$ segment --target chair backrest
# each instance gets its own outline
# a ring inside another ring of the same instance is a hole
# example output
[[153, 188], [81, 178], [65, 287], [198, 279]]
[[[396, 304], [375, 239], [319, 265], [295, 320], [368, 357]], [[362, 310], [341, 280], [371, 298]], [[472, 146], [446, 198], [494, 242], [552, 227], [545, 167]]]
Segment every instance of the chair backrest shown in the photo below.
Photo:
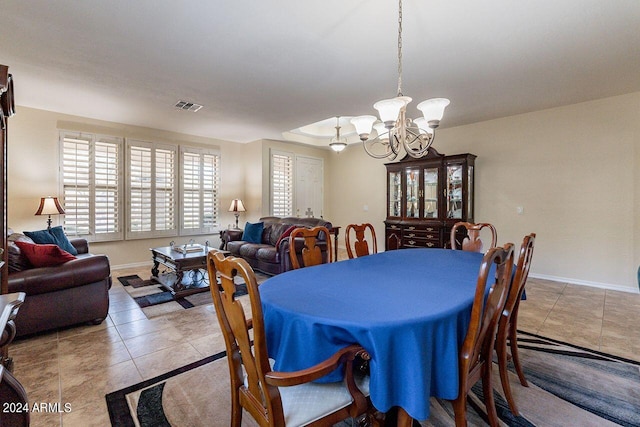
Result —
[[500, 328], [505, 328], [510, 321], [510, 319], [516, 312], [523, 294], [528, 277], [535, 243], [536, 234], [532, 233], [524, 237], [521, 247], [515, 273], [510, 288], [503, 312], [503, 316], [500, 320]]
[[[346, 228], [345, 238], [348, 257], [351, 259], [355, 257], [359, 257], [371, 254], [372, 253], [377, 253], [377, 241], [374, 227], [369, 223], [362, 224], [349, 224]], [[366, 239], [366, 231], [369, 230], [372, 246], [372, 250], [370, 251], [369, 245]], [[353, 249], [352, 251], [351, 234], [355, 234], [355, 241], [353, 245]]]
[[[280, 393], [277, 387], [269, 385], [265, 380], [265, 374], [271, 371], [268, 358], [261, 302], [255, 274], [250, 266], [245, 260], [235, 257], [226, 257], [221, 253], [212, 249], [207, 257], [210, 288], [216, 312], [224, 338], [227, 352], [231, 381], [232, 407], [232, 425], [239, 426], [243, 407], [247, 410], [260, 425], [284, 425], [284, 417]], [[248, 292], [252, 317], [248, 318], [242, 305], [235, 297], [236, 289], [234, 276], [239, 276], [244, 280]], [[253, 326], [253, 347], [249, 332]], [[220, 285], [216, 285], [219, 276]]]
[[451, 228], [450, 239], [451, 249], [458, 249], [458, 244], [456, 238], [457, 231], [460, 227], [464, 227], [467, 232], [467, 236], [461, 241], [461, 249], [465, 251], [476, 252], [483, 253], [483, 243], [481, 239], [480, 233], [482, 229], [487, 228], [491, 233], [491, 245], [489, 249], [497, 247], [497, 233], [495, 228], [492, 224], [486, 223], [478, 223], [478, 224], [466, 222], [458, 222]]
[[[492, 248], [484, 255], [478, 277], [469, 327], [461, 348], [459, 358], [459, 364], [461, 384], [460, 393], [466, 393], [474, 382], [467, 382], [467, 378], [473, 376], [475, 370], [486, 361], [490, 364], [497, 331], [499, 317], [505, 304], [513, 267], [514, 257], [513, 244], [508, 243], [503, 247]], [[487, 284], [491, 270], [495, 264], [495, 281], [486, 297], [486, 290]]]
[[[289, 250], [291, 262], [293, 269], [297, 269], [320, 264], [327, 262], [332, 263], [332, 245], [329, 236], [329, 230], [323, 226], [317, 226], [312, 228], [297, 228], [292, 231], [289, 237]], [[321, 247], [317, 245], [319, 239], [327, 246], [324, 256]], [[299, 257], [298, 254], [299, 248], [301, 248]]]

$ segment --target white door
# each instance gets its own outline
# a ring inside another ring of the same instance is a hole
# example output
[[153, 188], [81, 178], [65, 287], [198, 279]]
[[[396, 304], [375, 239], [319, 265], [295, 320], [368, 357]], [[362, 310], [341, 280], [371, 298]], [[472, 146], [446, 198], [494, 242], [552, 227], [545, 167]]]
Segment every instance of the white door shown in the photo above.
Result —
[[296, 156], [295, 203], [296, 208], [295, 215], [299, 217], [315, 217], [320, 218], [323, 214], [323, 159], [300, 156]]

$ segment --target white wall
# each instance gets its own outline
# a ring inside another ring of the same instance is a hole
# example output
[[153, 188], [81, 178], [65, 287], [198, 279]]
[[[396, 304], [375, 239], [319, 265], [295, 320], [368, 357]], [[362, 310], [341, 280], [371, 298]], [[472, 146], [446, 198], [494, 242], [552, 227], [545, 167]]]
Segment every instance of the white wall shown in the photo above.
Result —
[[[499, 243], [514, 242], [518, 247], [526, 233], [537, 232], [537, 238], [531, 274], [548, 278], [636, 292], [638, 288], [636, 273], [640, 260], [639, 240], [640, 236], [639, 168], [640, 164], [640, 92], [437, 131], [437, 139], [434, 145], [439, 152], [448, 155], [468, 152], [476, 154], [476, 222], [492, 222], [497, 227]], [[331, 172], [330, 203], [335, 209], [331, 220], [340, 225], [368, 221], [375, 224], [379, 242], [383, 246], [386, 191], [384, 162], [366, 156], [360, 146], [351, 146], [335, 158]], [[524, 208], [524, 215], [516, 215], [518, 205]], [[369, 212], [362, 211], [365, 204], [369, 206]]]

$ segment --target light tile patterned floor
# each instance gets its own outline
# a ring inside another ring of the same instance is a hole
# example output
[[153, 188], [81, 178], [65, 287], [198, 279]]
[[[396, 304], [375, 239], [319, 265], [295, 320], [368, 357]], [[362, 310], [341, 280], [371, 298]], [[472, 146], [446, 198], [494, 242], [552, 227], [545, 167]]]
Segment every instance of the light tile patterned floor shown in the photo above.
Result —
[[[106, 321], [97, 326], [82, 326], [58, 332], [54, 332], [15, 342], [10, 351], [15, 361], [15, 375], [25, 387], [31, 402], [71, 403], [71, 413], [33, 413], [31, 419], [33, 427], [62, 425], [84, 427], [110, 425], [105, 402], [105, 394], [139, 382], [220, 351], [224, 346], [212, 307], [202, 306], [148, 320], [115, 277], [137, 273], [142, 277], [148, 276], [148, 268], [113, 271], [114, 283], [110, 293], [110, 313]], [[578, 345], [640, 361], [640, 323], [637, 318], [640, 308], [640, 294], [632, 294], [535, 279], [530, 279], [527, 285], [527, 300], [522, 302], [519, 319], [519, 329]]]

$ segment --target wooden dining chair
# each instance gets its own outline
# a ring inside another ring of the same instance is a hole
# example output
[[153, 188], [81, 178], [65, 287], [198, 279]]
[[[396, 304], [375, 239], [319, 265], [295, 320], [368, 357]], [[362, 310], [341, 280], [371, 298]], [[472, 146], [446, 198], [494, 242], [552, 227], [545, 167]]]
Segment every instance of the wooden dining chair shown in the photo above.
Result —
[[[492, 358], [499, 318], [505, 304], [513, 267], [514, 255], [513, 244], [508, 243], [503, 247], [491, 248], [483, 257], [478, 277], [468, 330], [459, 353], [459, 395], [452, 403], [454, 411], [456, 427], [467, 426], [466, 409], [468, 392], [478, 380], [482, 380], [484, 400], [490, 426], [498, 426], [498, 419], [493, 394], [492, 377]], [[494, 277], [489, 277], [491, 269], [494, 264], [496, 269], [495, 280], [487, 296], [486, 289], [488, 280]]]
[[[372, 253], [377, 253], [377, 241], [374, 227], [369, 223], [365, 223], [363, 224], [349, 224], [346, 228], [345, 237], [347, 253], [349, 259], [353, 259], [355, 257], [359, 257], [371, 254]], [[369, 245], [366, 239], [366, 233], [368, 229], [372, 245], [372, 250], [370, 250]], [[352, 251], [351, 234], [355, 234], [355, 241], [353, 245], [353, 249]]]
[[[323, 226], [318, 226], [311, 228], [297, 228], [293, 230], [289, 236], [289, 251], [292, 267], [295, 269], [332, 262], [332, 245], [329, 236], [329, 230]], [[325, 256], [322, 249], [318, 244], [321, 241], [326, 244]]]
[[[517, 338], [517, 318], [520, 303], [528, 277], [534, 248], [536, 233], [531, 233], [524, 238], [521, 246], [516, 269], [509, 291], [505, 307], [500, 318], [495, 346], [498, 358], [498, 365], [502, 387], [511, 412], [518, 417], [519, 412], [515, 403], [509, 382], [507, 366], [510, 357], [513, 362], [515, 370], [522, 385], [528, 388], [528, 384], [523, 372], [518, 353]], [[507, 347], [507, 340], [510, 344], [511, 354], [509, 355]]]
[[[216, 313], [225, 341], [231, 384], [231, 427], [240, 427], [244, 408], [262, 427], [321, 426], [330, 426], [348, 417], [359, 417], [368, 411], [368, 379], [364, 376], [357, 384], [353, 372], [353, 362], [356, 357], [368, 358], [366, 351], [358, 345], [347, 346], [319, 364], [303, 370], [292, 372], [274, 372], [268, 356], [261, 301], [255, 274], [247, 262], [241, 258], [227, 257], [221, 252], [212, 249], [207, 258], [210, 287]], [[240, 276], [245, 282], [249, 297], [250, 317], [246, 316], [242, 303], [236, 297], [235, 276]], [[312, 382], [338, 369], [344, 366], [345, 382], [320, 384]], [[218, 276], [220, 284], [216, 286]], [[250, 328], [254, 331], [250, 337]]]
[[[480, 231], [485, 228], [491, 232], [491, 245], [489, 249], [497, 247], [497, 233], [495, 228], [492, 224], [486, 223], [478, 223], [478, 224], [466, 222], [458, 222], [451, 228], [450, 241], [451, 249], [458, 249], [458, 245], [464, 251], [478, 252], [483, 253], [483, 244]], [[465, 227], [467, 235], [462, 240], [459, 245], [456, 236], [460, 227]]]

